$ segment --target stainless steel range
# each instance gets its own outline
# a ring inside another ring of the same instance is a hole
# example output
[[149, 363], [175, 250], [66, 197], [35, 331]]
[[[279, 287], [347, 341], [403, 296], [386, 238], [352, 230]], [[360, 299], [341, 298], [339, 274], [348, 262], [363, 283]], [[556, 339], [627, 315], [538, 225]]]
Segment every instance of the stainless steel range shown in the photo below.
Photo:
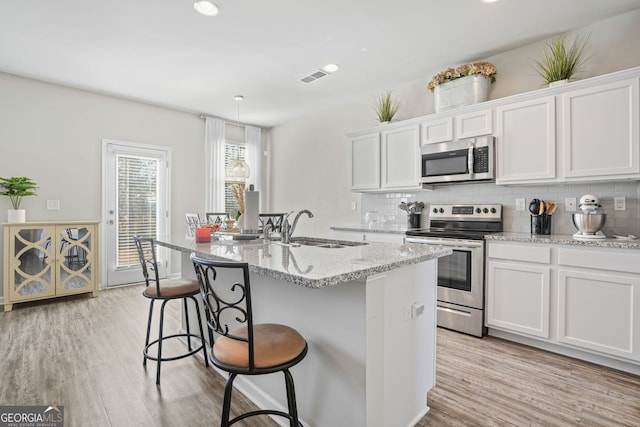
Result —
[[429, 208], [429, 229], [409, 229], [406, 233], [406, 242], [437, 245], [450, 247], [454, 254], [438, 259], [437, 325], [480, 337], [486, 334], [484, 323], [485, 254], [484, 235], [502, 231], [502, 206], [498, 204], [488, 204], [486, 205], [433, 205]]

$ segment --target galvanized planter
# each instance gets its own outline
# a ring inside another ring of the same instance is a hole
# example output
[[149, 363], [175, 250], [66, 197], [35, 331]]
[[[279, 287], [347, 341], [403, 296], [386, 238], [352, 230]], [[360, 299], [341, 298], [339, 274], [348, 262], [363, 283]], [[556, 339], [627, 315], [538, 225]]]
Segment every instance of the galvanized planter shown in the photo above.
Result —
[[488, 100], [491, 83], [490, 78], [480, 74], [474, 74], [441, 84], [435, 87], [433, 91], [434, 95], [435, 113], [454, 109], [463, 106], [474, 104]]

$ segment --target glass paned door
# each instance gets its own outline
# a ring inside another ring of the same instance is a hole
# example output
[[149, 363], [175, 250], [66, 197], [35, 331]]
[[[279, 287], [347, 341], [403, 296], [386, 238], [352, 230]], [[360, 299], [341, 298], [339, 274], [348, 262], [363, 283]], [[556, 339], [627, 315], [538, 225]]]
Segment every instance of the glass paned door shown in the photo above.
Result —
[[13, 277], [10, 278], [10, 285], [11, 301], [17, 301], [24, 298], [43, 297], [55, 295], [55, 287], [51, 279], [52, 264], [54, 264], [55, 244], [52, 239], [55, 234], [53, 227], [41, 226], [43, 227], [22, 226], [10, 233], [15, 237], [10, 241], [9, 250], [11, 255], [9, 271], [13, 271]]
[[[106, 160], [105, 165], [105, 211], [107, 280], [107, 286], [139, 282], [143, 280], [138, 257], [133, 239], [134, 235], [154, 238], [167, 234], [168, 162], [168, 149], [111, 141], [105, 141]], [[158, 250], [159, 268], [166, 271], [166, 250]]]
[[70, 227], [57, 227], [58, 259], [56, 266], [57, 277], [56, 278], [57, 294], [70, 294], [82, 292], [93, 285], [92, 275], [94, 274], [94, 252], [92, 249], [92, 241], [94, 233], [94, 226], [76, 226]]

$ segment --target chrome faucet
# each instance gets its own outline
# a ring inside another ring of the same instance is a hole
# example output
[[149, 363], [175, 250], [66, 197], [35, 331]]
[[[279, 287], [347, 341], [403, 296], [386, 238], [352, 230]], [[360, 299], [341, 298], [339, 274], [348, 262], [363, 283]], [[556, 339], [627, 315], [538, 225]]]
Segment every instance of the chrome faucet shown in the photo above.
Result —
[[289, 224], [288, 217], [294, 212], [290, 212], [286, 215], [282, 224], [282, 243], [289, 244], [291, 238], [296, 226], [300, 216], [305, 212], [309, 218], [312, 218], [313, 216], [312, 212], [306, 209], [303, 209], [298, 212], [295, 217], [291, 225]]

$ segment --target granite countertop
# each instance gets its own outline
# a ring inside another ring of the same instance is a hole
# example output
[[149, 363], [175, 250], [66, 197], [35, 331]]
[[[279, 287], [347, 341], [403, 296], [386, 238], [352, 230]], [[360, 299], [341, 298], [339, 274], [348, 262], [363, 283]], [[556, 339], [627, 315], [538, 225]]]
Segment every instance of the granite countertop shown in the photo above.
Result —
[[582, 240], [574, 239], [572, 235], [562, 235], [558, 234], [544, 235], [532, 235], [528, 233], [504, 232], [486, 235], [485, 240], [509, 241], [534, 243], [555, 244], [599, 248], [637, 249], [640, 249], [640, 239], [630, 239], [630, 240], [611, 238], [588, 240]]
[[[298, 246], [286, 245], [276, 241], [266, 242], [262, 239], [250, 240], [235, 240], [227, 239], [213, 240], [209, 243], [196, 243], [192, 240], [183, 236], [158, 237], [157, 244], [186, 253], [195, 252], [197, 256], [215, 260], [229, 260], [248, 263], [251, 272], [290, 282], [304, 287], [317, 288], [331, 286], [348, 281], [356, 280], [404, 266], [438, 258], [453, 253], [450, 249], [418, 244], [399, 244], [370, 242], [356, 246], [347, 246], [339, 248], [324, 248], [302, 245]], [[341, 241], [325, 240], [329, 243], [340, 243]]]
[[377, 233], [382, 233], [404, 235], [407, 229], [400, 227], [396, 225], [387, 226], [383, 226], [380, 228], [371, 229], [364, 225], [360, 224], [356, 224], [354, 225], [338, 226], [334, 226], [330, 227], [330, 229], [338, 231], [358, 232]]

